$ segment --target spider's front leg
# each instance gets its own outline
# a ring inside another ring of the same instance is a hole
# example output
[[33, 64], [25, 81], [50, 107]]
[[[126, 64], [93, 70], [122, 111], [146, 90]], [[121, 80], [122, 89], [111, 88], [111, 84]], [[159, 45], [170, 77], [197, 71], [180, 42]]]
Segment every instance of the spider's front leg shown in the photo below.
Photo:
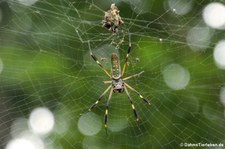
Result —
[[103, 82], [105, 85], [110, 84], [112, 84], [112, 81], [103, 81]]
[[130, 37], [131, 38], [129, 33], [129, 47], [128, 47], [126, 56], [124, 66], [123, 64], [122, 75], [121, 75], [122, 77], [125, 71], [128, 60], [129, 54], [131, 50], [131, 41]]
[[90, 49], [90, 54], [93, 59], [100, 67], [111, 79], [111, 75], [110, 74], [103, 66], [98, 60], [96, 56], [92, 53], [90, 45], [90, 43], [88, 40], [89, 51]]
[[131, 79], [132, 78], [140, 76], [143, 72], [144, 74], [144, 71], [141, 71], [140, 73], [132, 75], [133, 76], [129, 76], [123, 79], [124, 81], [127, 80]]

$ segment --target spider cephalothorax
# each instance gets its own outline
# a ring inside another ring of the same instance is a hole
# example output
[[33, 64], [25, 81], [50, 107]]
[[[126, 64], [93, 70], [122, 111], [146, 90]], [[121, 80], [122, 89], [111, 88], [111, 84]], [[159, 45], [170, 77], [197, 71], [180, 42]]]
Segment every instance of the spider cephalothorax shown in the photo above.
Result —
[[108, 111], [108, 107], [112, 96], [113, 91], [115, 93], [121, 93], [124, 91], [125, 91], [127, 95], [133, 110], [134, 115], [137, 122], [139, 119], [136, 111], [131, 97], [128, 91], [128, 89], [129, 89], [135, 93], [144, 101], [150, 105], [150, 102], [146, 99], [136, 90], [126, 83], [125, 81], [134, 77], [138, 76], [144, 72], [144, 71], [141, 72], [137, 74], [123, 78], [124, 73], [126, 68], [127, 63], [129, 54], [131, 50], [131, 43], [129, 43], [129, 48], [128, 48], [125, 60], [122, 71], [121, 70], [118, 56], [114, 53], [112, 53], [111, 60], [111, 67], [112, 73], [110, 74], [102, 65], [98, 60], [95, 55], [91, 52], [90, 44], [89, 43], [90, 54], [91, 56], [105, 73], [109, 76], [111, 80], [107, 81], [103, 81], [108, 87], [102, 94], [94, 104], [93, 103], [89, 109], [90, 112], [94, 107], [95, 107], [106, 93], [110, 90], [109, 97], [106, 104], [106, 109], [104, 119], [105, 128], [107, 128]]
[[112, 4], [110, 9], [106, 12], [105, 13], [104, 20], [102, 21], [102, 25], [108, 29], [110, 31], [114, 32], [114, 33], [116, 32], [118, 27], [124, 24], [124, 23], [122, 19], [119, 14], [119, 11], [115, 4]]
[[112, 87], [114, 92], [122, 93], [124, 90], [124, 83], [122, 79], [121, 78], [119, 79], [113, 79], [112, 82]]

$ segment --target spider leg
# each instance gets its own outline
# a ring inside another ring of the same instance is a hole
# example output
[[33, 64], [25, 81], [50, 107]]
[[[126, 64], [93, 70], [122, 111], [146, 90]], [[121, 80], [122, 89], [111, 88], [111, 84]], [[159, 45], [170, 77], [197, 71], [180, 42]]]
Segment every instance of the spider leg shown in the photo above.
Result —
[[110, 85], [100, 96], [97, 101], [93, 104], [92, 104], [88, 110], [89, 111], [91, 111], [99, 102], [102, 98], [109, 90], [112, 86]]
[[88, 40], [89, 51], [90, 49], [90, 54], [93, 59], [100, 67], [107, 75], [111, 78], [111, 77], [110, 73], [106, 70], [98, 60], [96, 56], [92, 53], [90, 45], [90, 43]]
[[134, 105], [131, 97], [125, 85], [124, 88], [129, 100], [133, 110], [133, 112], [137, 122], [139, 121], [139, 119]]
[[112, 83], [112, 81], [103, 81], [104, 84], [108, 84]]
[[104, 119], [104, 126], [107, 134], [107, 127], [108, 113], [108, 108], [112, 95], [113, 91], [112, 87], [111, 89], [106, 105], [106, 107]]
[[123, 79], [124, 81], [130, 79], [134, 77], [140, 76], [143, 72], [144, 74], [144, 71], [141, 71], [140, 73], [132, 75], [133, 76], [129, 76]]
[[129, 35], [129, 47], [128, 47], [126, 56], [124, 66], [123, 64], [122, 75], [121, 75], [122, 77], [125, 71], [128, 60], [129, 54], [131, 50], [131, 44], [130, 33]]
[[132, 91], [139, 95], [139, 96], [142, 100], [150, 105], [151, 105], [149, 101], [142, 96], [139, 92], [126, 83], [124, 81], [125, 86], [127, 87]]

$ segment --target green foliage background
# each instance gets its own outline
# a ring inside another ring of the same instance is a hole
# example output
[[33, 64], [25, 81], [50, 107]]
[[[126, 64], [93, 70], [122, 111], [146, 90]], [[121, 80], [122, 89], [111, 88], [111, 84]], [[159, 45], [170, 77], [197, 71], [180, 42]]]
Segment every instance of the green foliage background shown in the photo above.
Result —
[[[224, 143], [225, 135], [224, 107], [219, 101], [219, 92], [225, 81], [224, 72], [215, 66], [212, 54], [215, 43], [224, 37], [223, 31], [217, 31], [211, 42], [210, 47], [204, 52], [193, 52], [187, 45], [185, 40], [187, 31], [201, 19], [201, 11], [210, 0], [194, 1], [193, 11], [186, 15], [181, 17], [166, 11], [163, 7], [164, 0], [150, 0], [145, 3], [150, 13], [139, 14], [133, 11], [129, 3], [119, 2], [120, 13], [126, 23], [122, 29], [128, 28], [132, 36], [133, 50], [130, 57], [130, 65], [127, 69], [126, 75], [136, 74], [144, 69], [145, 73], [140, 77], [130, 81], [130, 84], [151, 100], [152, 106], [148, 107], [140, 101], [135, 94], [131, 94], [136, 105], [141, 119], [139, 130], [134, 120], [130, 105], [125, 94], [119, 95], [114, 94], [110, 107], [109, 122], [118, 117], [128, 117], [128, 127], [120, 132], [110, 132], [106, 137], [104, 128], [95, 136], [87, 137], [81, 134], [76, 126], [79, 118], [105, 89], [107, 87], [100, 81], [108, 79], [89, 56], [87, 41], [90, 40], [93, 49], [112, 43], [112, 40], [119, 41], [100, 25], [104, 13], [98, 9], [107, 10], [112, 2], [100, 0], [93, 1], [89, 0], [41, 0], [29, 7], [20, 4], [16, 1], [0, 1], [4, 16], [1, 23], [0, 34], [0, 56], [5, 66], [0, 77], [1, 112], [0, 117], [2, 130], [0, 134], [2, 147], [6, 145], [10, 130], [10, 126], [17, 117], [29, 117], [29, 113], [35, 108], [41, 106], [48, 107], [56, 116], [56, 125], [59, 130], [63, 120], [67, 122], [68, 130], [63, 134], [52, 133], [49, 138], [56, 147], [60, 146], [64, 149], [83, 148], [82, 142], [85, 139], [101, 148], [180, 148], [179, 143]], [[184, 90], [175, 91], [167, 87], [163, 79], [162, 70], [165, 66], [172, 63], [180, 64], [189, 70], [191, 77], [189, 84]], [[128, 43], [128, 36], [120, 32], [119, 39], [124, 35], [124, 41], [119, 47], [120, 58], [124, 58]], [[94, 112], [103, 119], [105, 98]], [[102, 62], [109, 71], [111, 68], [107, 60]], [[97, 56], [101, 56], [101, 51], [95, 49]], [[136, 64], [135, 57], [140, 58], [140, 62]], [[110, 55], [106, 48], [103, 53]], [[163, 43], [158, 39], [163, 38]], [[206, 117], [204, 110], [208, 112]]]

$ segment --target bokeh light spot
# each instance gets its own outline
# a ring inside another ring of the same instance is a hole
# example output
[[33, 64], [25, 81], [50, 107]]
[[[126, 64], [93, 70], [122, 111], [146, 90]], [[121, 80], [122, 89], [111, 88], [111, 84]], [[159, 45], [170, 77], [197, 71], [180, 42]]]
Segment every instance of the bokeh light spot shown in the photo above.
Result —
[[11, 126], [11, 132], [10, 132], [12, 136], [13, 137], [15, 138], [26, 132], [28, 129], [28, 124], [27, 122], [28, 120], [24, 118], [19, 118], [15, 120]]
[[194, 27], [190, 29], [188, 33], [186, 38], [188, 46], [194, 51], [196, 52], [199, 51], [204, 51], [209, 47], [211, 36], [212, 38], [213, 32], [214, 31], [211, 31], [209, 27], [197, 25], [197, 26]]
[[36, 134], [43, 135], [47, 134], [48, 133], [53, 129], [55, 121], [54, 123], [54, 116], [51, 111], [50, 112], [47, 108], [41, 107], [40, 108], [34, 109], [31, 113], [29, 119], [29, 125], [32, 132]]
[[225, 24], [225, 7], [222, 3], [214, 2], [209, 4], [204, 8], [203, 13], [203, 18], [206, 24], [211, 27], [214, 28], [218, 28], [216, 29], [223, 27]]
[[5, 149], [44, 149], [44, 145], [43, 141], [39, 138], [34, 136], [27, 136], [25, 137], [17, 138], [10, 141], [9, 142], [8, 144], [7, 144]]
[[213, 53], [215, 64], [216, 62], [217, 67], [221, 69], [225, 69], [225, 40], [218, 42], [214, 49], [214, 53]]
[[220, 91], [220, 99], [221, 103], [225, 106], [225, 87], [222, 87]]
[[191, 11], [192, 7], [192, 0], [168, 0], [167, 3], [168, 1], [168, 5], [172, 11], [178, 15], [184, 15]]
[[123, 118], [121, 119], [117, 119], [111, 120], [111, 122], [109, 124], [109, 129], [114, 132], [118, 132], [123, 130], [128, 127], [128, 119], [127, 118]]
[[166, 66], [163, 71], [163, 74], [164, 80], [168, 87], [172, 88], [170, 89], [178, 90], [183, 89], [188, 85], [190, 78], [190, 76], [189, 71], [182, 67], [181, 65], [177, 64], [171, 64], [167, 66]]
[[82, 115], [79, 119], [78, 124], [78, 128], [81, 133], [87, 136], [92, 136], [96, 134], [100, 131], [102, 126], [102, 122], [99, 117], [99, 116], [91, 112], [89, 112], [87, 113]]
[[37, 2], [39, 0], [18, 0], [18, 2], [26, 6], [30, 6]]
[[22, 138], [23, 139], [17, 139], [13, 140], [10, 142], [9, 143], [6, 148], [7, 149], [35, 149], [35, 147], [33, 143], [27, 140]]

